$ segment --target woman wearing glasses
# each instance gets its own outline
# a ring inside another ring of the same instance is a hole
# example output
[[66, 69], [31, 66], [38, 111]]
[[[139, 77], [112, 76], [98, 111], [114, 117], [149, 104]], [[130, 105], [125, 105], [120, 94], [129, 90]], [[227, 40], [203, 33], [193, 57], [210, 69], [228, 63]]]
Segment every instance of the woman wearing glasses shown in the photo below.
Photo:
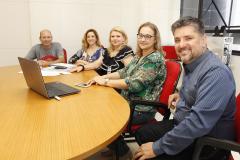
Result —
[[[138, 98], [144, 100], [157, 100], [158, 96], [161, 91], [162, 87], [166, 77], [166, 69], [162, 50], [160, 40], [160, 34], [158, 30], [157, 26], [149, 22], [146, 22], [139, 27], [137, 37], [137, 51], [136, 49], [137, 56], [124, 68], [116, 72], [110, 74], [94, 77], [93, 81], [100, 85], [122, 89], [122, 96], [128, 100], [131, 98], [129, 97]], [[132, 124], [139, 124], [144, 123], [154, 118], [156, 111], [152, 106], [137, 105], [134, 112]], [[118, 151], [119, 155], [122, 156], [129, 152], [129, 149], [122, 137], [119, 137], [118, 140], [110, 145], [109, 148], [112, 149], [118, 145], [119, 150]]]
[[120, 69], [121, 69], [128, 64], [129, 64], [132, 59], [134, 54], [132, 49], [128, 46], [127, 47], [128, 39], [128, 38], [125, 32], [119, 27], [114, 27], [110, 32], [109, 40], [110, 44], [109, 48], [105, 49], [105, 50], [100, 57], [100, 58], [92, 63], [86, 64], [81, 64], [77, 67], [72, 69], [71, 72], [79, 72], [83, 70], [89, 70], [96, 69], [99, 75], [103, 75], [114, 72]]

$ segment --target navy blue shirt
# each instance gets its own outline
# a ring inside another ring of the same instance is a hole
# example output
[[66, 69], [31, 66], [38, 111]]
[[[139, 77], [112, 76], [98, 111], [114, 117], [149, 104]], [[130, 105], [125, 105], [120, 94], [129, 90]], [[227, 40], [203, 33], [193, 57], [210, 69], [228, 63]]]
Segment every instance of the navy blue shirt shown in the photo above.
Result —
[[184, 66], [185, 73], [181, 89], [180, 90], [180, 101], [178, 102], [174, 116], [174, 120], [176, 124], [174, 128], [157, 141], [153, 143], [153, 149], [155, 154], [159, 155], [163, 153], [170, 155], [174, 155], [180, 152], [190, 145], [196, 138], [208, 135], [214, 137], [232, 140], [234, 139], [234, 115], [236, 107], [235, 101], [235, 82], [231, 70], [225, 65], [210, 51], [208, 50], [193, 62]]

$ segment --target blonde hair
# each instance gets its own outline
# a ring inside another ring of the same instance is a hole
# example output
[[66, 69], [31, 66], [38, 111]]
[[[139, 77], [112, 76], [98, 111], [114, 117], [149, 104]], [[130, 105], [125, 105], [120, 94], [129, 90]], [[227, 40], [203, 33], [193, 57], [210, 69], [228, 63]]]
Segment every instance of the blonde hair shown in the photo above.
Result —
[[96, 37], [96, 41], [97, 39], [96, 44], [96, 45], [100, 47], [102, 46], [100, 41], [99, 36], [96, 30], [94, 29], [88, 29], [85, 33], [83, 38], [82, 41], [82, 49], [85, 50], [90, 47], [89, 46], [89, 45], [87, 41], [87, 35], [89, 32], [93, 32]]
[[[148, 27], [152, 29], [154, 33], [154, 36], [156, 41], [154, 45], [154, 49], [157, 51], [158, 51], [163, 54], [164, 54], [163, 50], [161, 46], [160, 31], [159, 33], [158, 27], [154, 24], [150, 22], [146, 22], [141, 25], [140, 26], [138, 29], [138, 35], [140, 31], [143, 27]], [[140, 48], [138, 44], [137, 43], [136, 53], [140, 58], [142, 55], [142, 49]]]
[[113, 28], [112, 28], [109, 35], [109, 41], [110, 45], [108, 49], [107, 49], [109, 53], [113, 52], [114, 50], [114, 48], [112, 44], [111, 43], [111, 33], [114, 31], [121, 33], [123, 37], [125, 40], [123, 45], [121, 46], [120, 46], [119, 50], [120, 50], [125, 46], [128, 44], [128, 39], [127, 35], [123, 29], [121, 27], [117, 26]]

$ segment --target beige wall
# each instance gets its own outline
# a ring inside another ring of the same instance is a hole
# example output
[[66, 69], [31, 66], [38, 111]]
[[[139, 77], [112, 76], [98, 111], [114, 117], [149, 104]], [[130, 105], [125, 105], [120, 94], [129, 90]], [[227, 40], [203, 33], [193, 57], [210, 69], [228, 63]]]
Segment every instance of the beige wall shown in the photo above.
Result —
[[1, 0], [0, 3], [0, 20], [1, 18], [0, 25], [1, 26], [0, 33], [1, 36], [0, 41], [0, 66], [10, 65], [18, 63], [17, 62], [17, 56], [21, 56], [25, 53], [27, 52], [31, 45], [30, 33], [29, 12], [29, 3], [25, 0], [4, 0], [6, 1]]
[[2, 58], [0, 60], [0, 66], [18, 64], [16, 56], [25, 56], [31, 46], [39, 42], [38, 38], [40, 29], [49, 28], [52, 31], [54, 40], [59, 42], [67, 49], [69, 56], [75, 53], [81, 46], [81, 40], [85, 31], [90, 28], [95, 28], [99, 33], [104, 46], [108, 47], [108, 35], [111, 28], [115, 26], [122, 26], [129, 36], [129, 43], [135, 50], [137, 29], [140, 24], [146, 21], [150, 21], [157, 24], [162, 34], [162, 41], [166, 44], [174, 44], [170, 30], [170, 24], [180, 16], [180, 0], [147, 0], [94, 0], [4, 0], [6, 1], [0, 0], [0, 6], [1, 29], [0, 33], [2, 36], [0, 40], [0, 54]]
[[54, 39], [61, 42], [63, 46], [67, 49], [69, 56], [75, 53], [81, 46], [81, 40], [85, 31], [90, 28], [95, 28], [99, 33], [104, 46], [108, 47], [108, 35], [112, 27], [117, 26], [121, 26], [127, 33], [129, 37], [129, 43], [134, 49], [136, 45], [136, 34], [138, 26], [143, 22], [150, 21], [158, 25], [165, 43], [173, 43], [170, 28], [171, 23], [179, 17], [180, 13], [180, 1], [176, 0], [165, 1], [163, 0], [151, 0], [147, 1], [143, 0], [92, 0], [75, 0], [71, 1], [65, 0], [59, 1], [56, 4], [55, 1], [31, 0], [30, 3], [30, 8], [32, 36], [32, 45], [38, 42], [37, 36], [40, 29], [44, 28], [48, 28], [53, 31]]
[[[119, 1], [113, 0], [0, 0], [0, 22], [1, 28], [0, 33], [1, 37], [0, 42], [0, 66], [2, 66], [18, 64], [17, 59], [18, 56], [25, 56], [31, 46], [39, 42], [38, 40], [39, 32], [42, 28], [47, 28], [51, 30], [53, 34], [54, 40], [62, 43], [63, 47], [67, 49], [69, 56], [70, 56], [80, 48], [83, 34], [88, 28], [93, 28], [97, 29], [104, 46], [108, 47], [108, 35], [111, 28], [118, 25], [123, 27], [129, 36], [129, 43], [135, 50], [136, 42], [136, 34], [138, 26], [143, 22], [150, 21], [158, 25], [161, 35], [163, 44], [173, 44], [173, 38], [170, 30], [170, 26], [180, 15], [180, 0], [117, 0]], [[236, 70], [240, 68], [239, 61], [240, 57], [236, 56], [232, 56], [232, 68], [236, 81], [238, 93], [240, 91], [239, 74]]]

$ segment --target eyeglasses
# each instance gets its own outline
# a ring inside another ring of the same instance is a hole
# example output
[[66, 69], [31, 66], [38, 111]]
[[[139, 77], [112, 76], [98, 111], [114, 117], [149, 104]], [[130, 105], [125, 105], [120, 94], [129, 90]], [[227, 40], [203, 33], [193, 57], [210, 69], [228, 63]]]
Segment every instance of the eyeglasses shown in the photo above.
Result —
[[138, 35], [137, 33], [137, 38], [140, 39], [144, 38], [145, 40], [149, 40], [153, 37], [156, 37], [148, 34], [145, 35], [140, 33]]

